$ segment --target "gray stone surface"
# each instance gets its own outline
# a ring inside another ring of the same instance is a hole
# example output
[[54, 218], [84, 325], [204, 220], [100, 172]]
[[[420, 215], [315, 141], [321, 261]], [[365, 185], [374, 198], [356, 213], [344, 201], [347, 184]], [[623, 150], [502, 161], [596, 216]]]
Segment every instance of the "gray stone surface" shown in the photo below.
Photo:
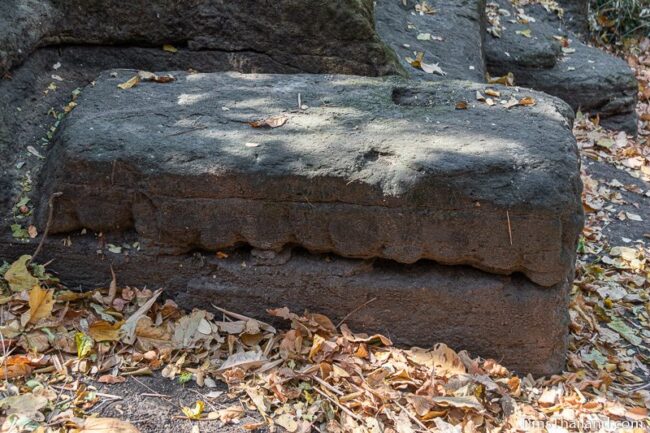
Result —
[[[573, 109], [600, 116], [602, 124], [613, 129], [618, 129], [633, 133], [637, 131], [637, 116], [635, 111], [637, 96], [637, 82], [632, 71], [623, 60], [581, 42], [575, 34], [567, 31], [556, 17], [546, 11], [539, 5], [524, 8], [526, 14], [536, 19], [528, 24], [509, 23], [502, 18], [502, 22], [506, 27], [501, 38], [488, 36], [486, 40], [486, 58], [488, 71], [494, 75], [502, 75], [511, 71], [515, 77], [515, 84], [533, 88], [561, 98], [571, 105]], [[564, 53], [554, 36], [565, 36], [571, 41]], [[507, 0], [499, 0], [500, 6], [515, 13]], [[530, 28], [532, 37], [528, 38], [515, 32]]]
[[[123, 91], [116, 87], [136, 72], [121, 70], [112, 77], [107, 72], [83, 92], [76, 109], [65, 120], [41, 177], [40, 223], [44, 226], [47, 199], [52, 192], [61, 191], [52, 226], [52, 233], [69, 233], [83, 228], [108, 232], [136, 230], [146, 248], [163, 253], [179, 254], [194, 250], [213, 251], [242, 244], [276, 252], [289, 245], [356, 258], [380, 257], [408, 264], [426, 258], [445, 264], [464, 264], [495, 273], [523, 272], [536, 283], [546, 286], [557, 284], [572, 270], [576, 238], [583, 224], [577, 151], [567, 116], [571, 109], [558, 100], [536, 92], [502, 88], [503, 98], [532, 96], [538, 101], [534, 107], [491, 107], [474, 101], [476, 91], [484, 86], [467, 82], [415, 83], [399, 79], [377, 79], [347, 76], [203, 74], [175, 73], [178, 80], [170, 84], [144, 83]], [[289, 118], [285, 125], [275, 129], [254, 129], [246, 123], [282, 113]], [[455, 110], [455, 104], [463, 99], [470, 102], [469, 110]], [[298, 93], [309, 109], [296, 110]]]
[[366, 75], [381, 75], [401, 72], [392, 52], [381, 42], [374, 29], [373, 4], [371, 0], [336, 1], [300, 0], [281, 0], [265, 5], [252, 1], [218, 2], [207, 0], [135, 0], [126, 2], [119, 0], [11, 0], [0, 4], [0, 16], [9, 18], [0, 22], [0, 73], [21, 62], [36, 46], [58, 44], [106, 44], [158, 46], [168, 43], [186, 46], [191, 50], [203, 50], [268, 56], [276, 63], [311, 73], [333, 72]]
[[61, 17], [56, 10], [48, 1], [38, 0], [3, 0], [0, 4], [0, 77], [12, 67], [19, 64], [38, 46], [43, 35], [52, 30], [52, 22]]
[[[366, 302], [375, 299], [349, 317], [347, 324], [356, 331], [380, 332], [390, 337], [397, 345], [430, 347], [437, 342], [443, 342], [457, 349], [469, 350], [472, 354], [495, 358], [508, 367], [524, 374], [547, 375], [560, 372], [564, 367], [568, 329], [568, 285], [565, 280], [551, 288], [541, 288], [521, 276], [498, 276], [462, 266], [449, 267], [426, 263], [403, 265], [377, 260], [356, 260], [330, 256], [309, 255], [299, 251], [284, 252], [285, 260], [274, 265], [264, 264], [247, 251], [232, 251], [227, 259], [220, 260], [213, 254], [199, 253], [177, 256], [150, 256], [144, 251], [124, 250], [122, 254], [111, 254], [106, 249], [106, 243], [134, 242], [108, 235], [101, 239], [91, 235], [81, 236], [72, 234], [70, 238], [71, 247], [64, 246], [63, 237], [51, 236], [39, 260], [52, 262], [49, 269], [58, 273], [62, 281], [73, 282], [85, 288], [106, 287], [111, 279], [110, 266], [114, 268], [120, 285], [155, 288], [164, 286], [165, 294], [185, 308], [197, 307], [211, 310], [211, 304], [268, 321], [266, 309], [286, 306], [298, 314], [306, 310], [327, 314], [336, 322]], [[33, 252], [33, 245], [15, 244], [3, 237], [0, 241], [0, 256], [9, 259]]]
[[[485, 63], [483, 51], [483, 44], [485, 23], [484, 18], [485, 0], [439, 0], [427, 3], [436, 11], [431, 14], [418, 13], [415, 9], [416, 4], [421, 4], [413, 0], [376, 0], [375, 5], [376, 28], [382, 40], [396, 52], [404, 68], [410, 75], [425, 80], [460, 79], [483, 82], [485, 74]], [[423, 52], [425, 63], [436, 63], [447, 75], [431, 74], [412, 67], [405, 58], [415, 58], [417, 52]], [[420, 40], [417, 35], [428, 34], [432, 36], [431, 40]]]
[[567, 28], [579, 35], [584, 39], [589, 36], [589, 26], [588, 22], [589, 8], [589, 0], [558, 0], [558, 3], [562, 8], [564, 12], [562, 19], [562, 21]]

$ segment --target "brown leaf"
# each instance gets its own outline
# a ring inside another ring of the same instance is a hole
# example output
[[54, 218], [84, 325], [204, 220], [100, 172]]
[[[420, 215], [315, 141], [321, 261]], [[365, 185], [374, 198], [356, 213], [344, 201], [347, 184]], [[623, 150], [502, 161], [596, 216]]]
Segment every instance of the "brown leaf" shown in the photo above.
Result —
[[40, 285], [35, 285], [29, 293], [29, 298], [30, 316], [29, 323], [35, 323], [42, 319], [50, 317], [54, 304], [53, 294], [55, 290], [45, 290], [40, 287]]
[[246, 352], [240, 352], [230, 355], [217, 371], [223, 371], [234, 368], [249, 369], [258, 367], [265, 363], [267, 360], [263, 353], [258, 351], [250, 351]]
[[483, 407], [477, 398], [473, 396], [462, 396], [458, 397], [454, 396], [437, 396], [435, 397], [431, 397], [431, 401], [435, 404], [441, 406], [449, 406], [462, 409], [470, 409], [474, 410], [479, 411], [483, 409]]
[[16, 355], [12, 356], [9, 356], [6, 360], [0, 367], [0, 379], [10, 379], [29, 376], [32, 372], [32, 368], [30, 364], [29, 358], [23, 355]]
[[113, 418], [92, 418], [92, 417], [84, 420], [79, 433], [140, 433], [138, 429], [129, 422], [120, 420]]
[[495, 77], [491, 77], [487, 74], [487, 82], [490, 84], [500, 84], [508, 86], [513, 86], [514, 84], [514, 75], [511, 71], [509, 73], [503, 76]]
[[465, 110], [468, 108], [468, 104], [467, 101], [457, 101], [455, 105], [455, 109], [460, 110]]
[[175, 77], [171, 75], [157, 75], [153, 73], [146, 71], [138, 71], [138, 77], [143, 81], [150, 81], [158, 83], [167, 83], [175, 81]]
[[38, 279], [31, 275], [31, 274], [27, 268], [27, 264], [32, 257], [28, 255], [23, 255], [11, 265], [5, 273], [4, 278], [7, 282], [11, 290], [17, 292], [30, 289], [38, 284]]
[[29, 237], [32, 239], [36, 238], [38, 236], [38, 232], [37, 228], [33, 225], [29, 225], [27, 230], [28, 232]]
[[122, 376], [118, 376], [107, 374], [108, 375], [103, 375], [98, 378], [98, 382], [103, 383], [109, 384], [113, 384], [122, 383], [126, 381], [126, 377]]
[[237, 421], [244, 416], [245, 410], [240, 406], [232, 406], [227, 408], [216, 411], [210, 412], [207, 417], [209, 420], [217, 419], [226, 424], [233, 423]]
[[98, 320], [89, 325], [88, 333], [96, 342], [109, 341], [115, 341], [119, 340], [120, 336], [120, 330], [122, 322], [113, 323], [103, 320]]
[[519, 102], [516, 98], [512, 97], [504, 104], [504, 107], [508, 109], [516, 106], [519, 105]]
[[132, 88], [137, 85], [140, 81], [140, 77], [139, 75], [135, 75], [127, 81], [117, 85], [117, 87], [123, 90], [129, 89]]
[[536, 104], [536, 100], [533, 98], [529, 96], [525, 96], [527, 97], [524, 97], [519, 100], [519, 104], [525, 106], [533, 106]]
[[283, 126], [288, 120], [288, 117], [285, 115], [276, 115], [267, 118], [255, 121], [248, 122], [249, 125], [254, 128], [261, 128], [266, 127], [275, 128]]

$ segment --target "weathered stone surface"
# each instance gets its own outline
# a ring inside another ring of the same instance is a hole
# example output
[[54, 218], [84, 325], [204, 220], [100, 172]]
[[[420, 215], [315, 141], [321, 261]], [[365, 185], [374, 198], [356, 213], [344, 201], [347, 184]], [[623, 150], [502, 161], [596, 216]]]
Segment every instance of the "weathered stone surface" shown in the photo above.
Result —
[[[153, 257], [144, 251], [125, 250], [124, 254], [111, 254], [104, 249], [106, 242], [121, 244], [121, 240], [110, 235], [100, 239], [90, 234], [85, 236], [71, 235], [71, 247], [65, 247], [61, 237], [50, 237], [39, 260], [46, 261], [54, 259], [49, 269], [58, 273], [62, 280], [85, 288], [105, 287], [111, 279], [110, 266], [118, 275], [118, 283], [150, 288], [165, 287], [165, 293], [185, 308], [197, 307], [210, 310], [212, 304], [268, 321], [266, 309], [286, 306], [299, 313], [306, 310], [328, 314], [336, 322], [367, 301], [374, 300], [348, 318], [346, 322], [354, 331], [382, 332], [401, 346], [418, 345], [426, 348], [441, 341], [457, 349], [465, 349], [476, 355], [496, 358], [506, 366], [524, 374], [547, 375], [560, 372], [564, 366], [568, 329], [568, 285], [565, 280], [551, 288], [541, 288], [521, 276], [497, 276], [463, 266], [448, 267], [425, 262], [412, 265], [401, 265], [378, 260], [365, 261], [328, 256], [310, 255], [299, 251], [283, 252], [287, 260], [274, 265], [263, 264], [249, 252], [233, 251], [227, 259], [217, 259], [214, 254], [197, 253], [190, 255]], [[0, 256], [10, 259], [33, 251], [33, 245], [14, 244], [0, 238]], [[107, 255], [97, 254], [98, 249]]]
[[52, 20], [59, 17], [56, 10], [48, 1], [36, 0], [8, 0], [0, 2], [0, 77], [13, 66], [21, 63], [38, 45], [43, 35], [52, 29]]
[[[507, 108], [472, 102], [481, 85], [464, 82], [414, 83], [399, 79], [301, 75], [177, 74], [177, 81], [169, 84], [145, 83], [124, 91], [116, 87], [136, 72], [121, 70], [113, 77], [104, 72], [93, 87], [87, 87], [59, 134], [41, 179], [40, 220], [45, 222], [47, 196], [61, 190], [51, 230], [57, 234], [86, 228], [103, 232], [136, 230], [147, 248], [175, 255], [196, 249], [213, 251], [241, 244], [276, 252], [288, 245], [299, 245], [313, 252], [330, 252], [350, 258], [380, 257], [408, 264], [426, 258], [445, 264], [464, 264], [500, 274], [521, 272], [545, 287], [560, 283], [572, 269], [576, 238], [582, 226], [581, 188], [575, 142], [565, 115], [571, 110], [560, 101], [535, 92], [501, 88], [504, 97], [531, 95], [538, 101], [534, 107]], [[252, 128], [246, 123], [282, 113], [289, 118], [285, 125], [275, 129]], [[459, 100], [471, 101], [469, 110], [454, 109]], [[296, 110], [298, 93], [309, 109]]]
[[[525, 25], [506, 22], [502, 38], [486, 37], [486, 59], [489, 72], [494, 75], [501, 75], [510, 72], [514, 74], [516, 84], [536, 89], [561, 98], [571, 105], [573, 109], [600, 116], [602, 125], [636, 134], [637, 126], [637, 118], [635, 110], [637, 95], [637, 83], [633, 73], [623, 60], [580, 42], [574, 34], [563, 29], [559, 21], [537, 4], [525, 9], [526, 14], [534, 17], [535, 21]], [[572, 40], [563, 54], [555, 36], [564, 36]], [[499, 4], [502, 8], [509, 9], [514, 17], [514, 11], [507, 0], [500, 0]], [[530, 28], [532, 37], [528, 38], [515, 32]]]
[[137, 0], [126, 2], [119, 0], [11, 0], [0, 5], [0, 16], [10, 17], [6, 22], [0, 22], [0, 45], [4, 52], [0, 61], [0, 73], [21, 62], [38, 45], [62, 44], [121, 44], [155, 46], [171, 43], [186, 46], [191, 50], [200, 50], [260, 54], [270, 57], [274, 62], [310, 73], [334, 72], [367, 75], [381, 75], [401, 72], [392, 52], [380, 41], [374, 29], [373, 4], [371, 0], [338, 1], [298, 0], [281, 0], [265, 5], [252, 1], [216, 2], [209, 0]]
[[[461, 79], [483, 82], [485, 74], [485, 63], [483, 51], [485, 0], [440, 0], [428, 3], [436, 10], [434, 14], [416, 13], [415, 6], [420, 3], [413, 0], [377, 0], [375, 4], [376, 28], [382, 40], [396, 52], [404, 68], [410, 75], [424, 80]], [[412, 67], [405, 59], [415, 57], [417, 52], [425, 53], [424, 59], [425, 63], [437, 63], [447, 75], [431, 74]], [[418, 35], [430, 34], [433, 39], [427, 40], [418, 39]]]
[[584, 38], [588, 36], [589, 30], [588, 18], [589, 10], [589, 0], [558, 0], [558, 4], [563, 8], [564, 14], [562, 20], [565, 26], [572, 31]]

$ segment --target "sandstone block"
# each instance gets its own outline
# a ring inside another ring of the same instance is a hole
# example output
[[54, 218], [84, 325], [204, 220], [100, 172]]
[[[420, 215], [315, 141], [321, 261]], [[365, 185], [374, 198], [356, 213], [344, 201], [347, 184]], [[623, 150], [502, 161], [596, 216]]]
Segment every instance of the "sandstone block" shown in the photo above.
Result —
[[[534, 97], [535, 106], [489, 106], [474, 99], [485, 86], [467, 82], [415, 83], [399, 79], [378, 79], [348, 76], [204, 74], [174, 73], [176, 81], [166, 84], [145, 82], [124, 91], [116, 86], [132, 77], [136, 72], [124, 70], [100, 75], [94, 86], [87, 87], [60, 130], [40, 179], [40, 223], [47, 217], [47, 199], [52, 192], [62, 192], [54, 214], [51, 233], [69, 233], [83, 228], [106, 232], [137, 231], [146, 248], [172, 255], [197, 250], [212, 251], [242, 245], [277, 251], [296, 244], [314, 253], [330, 252], [348, 258], [382, 258], [408, 264], [425, 258], [444, 264], [467, 265], [498, 274], [523, 273], [540, 285], [551, 286], [563, 281], [573, 265], [576, 239], [582, 225], [581, 187], [577, 152], [567, 116], [570, 110], [562, 101], [532, 91], [502, 88], [502, 99]], [[281, 119], [282, 126], [253, 128], [249, 123], [272, 118]], [[468, 109], [456, 109], [458, 101], [467, 101]], [[307, 107], [297, 108], [298, 94]]]

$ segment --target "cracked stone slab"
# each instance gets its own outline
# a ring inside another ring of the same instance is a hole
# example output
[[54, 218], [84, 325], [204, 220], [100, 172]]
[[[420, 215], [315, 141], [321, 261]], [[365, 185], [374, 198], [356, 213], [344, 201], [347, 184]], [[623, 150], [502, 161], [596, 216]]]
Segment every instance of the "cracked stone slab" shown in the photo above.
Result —
[[133, 0], [126, 2], [118, 0], [10, 0], [0, 2], [0, 74], [21, 63], [36, 47], [47, 45], [80, 44], [154, 46], [162, 48], [163, 44], [174, 44], [195, 51], [214, 51], [266, 56], [287, 68], [313, 73], [332, 72], [375, 76], [402, 72], [393, 54], [375, 33], [373, 0], [336, 1], [300, 0], [280, 0], [264, 5], [254, 1], [215, 2], [210, 0]]
[[[637, 130], [636, 106], [638, 85], [633, 73], [625, 61], [596, 48], [586, 45], [574, 34], [566, 30], [559, 19], [539, 5], [533, 5], [524, 9], [525, 14], [535, 19], [527, 24], [511, 23], [501, 16], [501, 21], [505, 28], [500, 39], [488, 35], [485, 42], [487, 68], [492, 75], [502, 75], [512, 71], [515, 78], [515, 84], [533, 88], [561, 98], [574, 109], [600, 116], [601, 124], [610, 128], [622, 130], [635, 134]], [[497, 3], [502, 8], [509, 11], [511, 15], [509, 19], [515, 19], [515, 11], [508, 0], [501, 0]], [[563, 52], [562, 47], [556, 38], [559, 36], [567, 37], [571, 42]], [[530, 30], [530, 39], [516, 32]]]
[[[52, 236], [47, 238], [40, 260], [53, 262], [47, 267], [70, 286], [87, 288], [106, 287], [111, 280], [111, 266], [117, 275], [118, 283], [142, 287], [162, 287], [181, 307], [209, 309], [211, 304], [266, 321], [270, 319], [265, 310], [285, 306], [296, 312], [310, 311], [328, 315], [336, 323], [352, 311], [346, 322], [355, 331], [388, 335], [398, 346], [431, 347], [434, 343], [443, 342], [457, 349], [469, 350], [471, 354], [497, 359], [507, 367], [523, 374], [544, 375], [559, 373], [564, 367], [569, 328], [568, 299], [569, 282], [564, 280], [551, 288], [537, 286], [521, 275], [505, 276], [490, 274], [464, 266], [443, 266], [425, 262], [409, 265], [308, 254], [303, 251], [284, 251], [277, 256], [281, 261], [270, 261], [245, 250], [230, 251], [227, 258], [219, 259], [214, 254], [198, 253], [176, 256], [152, 256], [143, 251], [130, 250], [128, 254], [98, 254], [102, 242], [94, 234], [72, 234], [66, 247], [63, 241], [67, 236]], [[0, 256], [9, 259], [33, 252], [33, 245], [13, 242], [5, 237], [0, 237]], [[120, 239], [107, 233], [103, 240], [121, 245]]]
[[[145, 248], [174, 255], [195, 250], [214, 251], [243, 244], [262, 250], [278, 251], [295, 244], [315, 253], [331, 252], [349, 258], [383, 258], [409, 264], [425, 258], [444, 264], [463, 264], [503, 275], [520, 272], [544, 287], [560, 283], [572, 270], [577, 236], [582, 226], [581, 187], [578, 156], [569, 118], [570, 108], [557, 99], [533, 91], [501, 88], [502, 98], [532, 96], [538, 102], [533, 107], [491, 107], [473, 100], [484, 85], [466, 82], [417, 83], [397, 78], [368, 78], [351, 76], [204, 74], [173, 73], [177, 80], [168, 84], [145, 82], [124, 91], [116, 86], [134, 75], [135, 71], [103, 72], [94, 85], [87, 87], [59, 131], [40, 180], [40, 222], [44, 226], [49, 195], [60, 190], [50, 232], [65, 233], [85, 229], [107, 232], [136, 230]], [[253, 128], [247, 123], [277, 115], [287, 116], [286, 124], [277, 128]], [[466, 110], [455, 109], [458, 100], [469, 102]], [[298, 94], [306, 109], [297, 109]]]

